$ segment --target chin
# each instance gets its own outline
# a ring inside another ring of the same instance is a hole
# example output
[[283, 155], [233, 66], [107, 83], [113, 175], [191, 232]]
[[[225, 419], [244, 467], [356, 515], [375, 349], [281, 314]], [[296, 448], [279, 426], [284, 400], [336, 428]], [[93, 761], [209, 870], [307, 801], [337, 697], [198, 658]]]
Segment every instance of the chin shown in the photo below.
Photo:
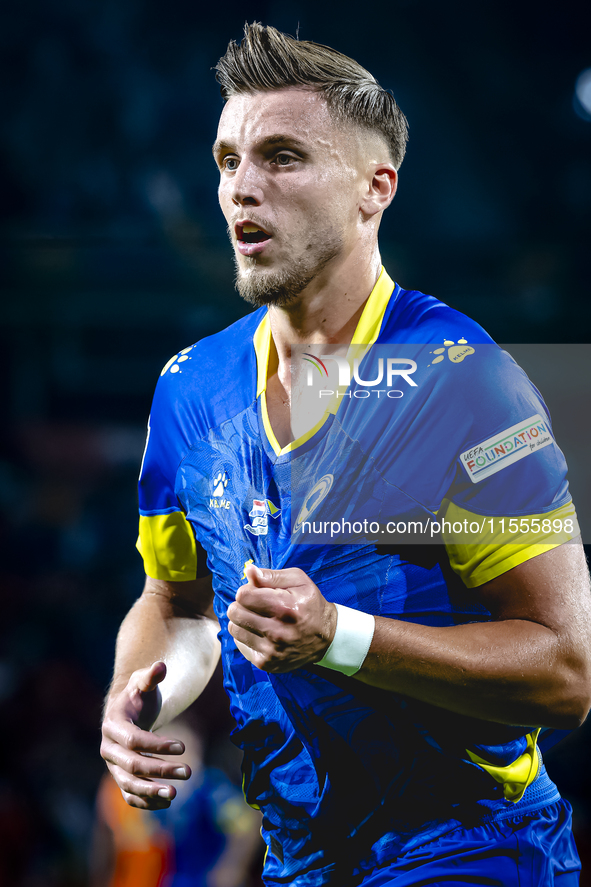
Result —
[[329, 235], [319, 236], [317, 242], [308, 246], [298, 257], [290, 256], [282, 268], [271, 268], [259, 264], [256, 257], [247, 258], [246, 268], [238, 260], [235, 253], [236, 275], [235, 284], [238, 291], [245, 300], [256, 307], [268, 306], [283, 307], [294, 304], [309, 284], [322, 273], [328, 264], [343, 252], [343, 240], [338, 231], [331, 231]]
[[294, 303], [298, 298], [303, 290], [313, 279], [314, 275], [297, 273], [297, 269], [269, 270], [253, 267], [246, 271], [240, 268], [237, 262], [237, 271], [235, 281], [236, 288], [243, 299], [250, 304], [256, 307], [270, 306], [283, 307]]

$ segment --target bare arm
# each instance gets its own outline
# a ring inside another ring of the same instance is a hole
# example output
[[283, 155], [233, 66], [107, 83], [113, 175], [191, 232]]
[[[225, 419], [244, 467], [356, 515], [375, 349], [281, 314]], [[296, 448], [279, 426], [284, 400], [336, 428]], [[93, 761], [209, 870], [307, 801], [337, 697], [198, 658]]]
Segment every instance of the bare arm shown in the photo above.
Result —
[[127, 802], [134, 806], [154, 809], [168, 805], [176, 792], [173, 786], [156, 783], [153, 779], [189, 778], [190, 770], [151, 756], [161, 754], [182, 754], [184, 747], [179, 741], [158, 736], [150, 732], [152, 728], [166, 724], [193, 702], [209, 681], [219, 658], [218, 624], [213, 613], [210, 577], [187, 582], [165, 582], [147, 577], [143, 593], [125, 618], [118, 635], [113, 682], [106, 700], [101, 753]]
[[589, 592], [589, 576], [582, 547], [570, 542], [529, 560], [473, 591], [491, 613], [493, 622], [472, 623], [451, 628], [436, 628], [378, 618], [374, 638], [368, 655], [356, 678], [369, 684], [400, 692], [462, 714], [505, 723], [573, 729], [585, 719], [591, 700], [591, 596]]
[[[404, 694], [473, 717], [505, 723], [570, 728], [582, 722], [591, 706], [591, 600], [588, 571], [582, 546], [570, 542], [538, 556], [474, 590], [474, 594], [492, 612], [493, 622], [440, 628], [377, 617], [375, 633], [366, 660], [355, 678], [368, 684]], [[335, 606], [327, 602], [312, 581], [300, 570], [258, 571], [249, 568], [249, 585], [243, 587], [229, 609], [230, 631], [254, 664], [268, 671], [285, 671], [320, 660], [332, 641], [336, 626]]]

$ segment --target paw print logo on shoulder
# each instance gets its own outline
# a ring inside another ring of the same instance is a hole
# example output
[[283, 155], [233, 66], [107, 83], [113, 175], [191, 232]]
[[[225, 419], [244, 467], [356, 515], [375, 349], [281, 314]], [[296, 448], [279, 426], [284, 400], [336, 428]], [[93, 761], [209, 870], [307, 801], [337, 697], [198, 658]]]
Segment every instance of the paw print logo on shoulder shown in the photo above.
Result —
[[226, 472], [221, 472], [214, 478], [213, 483], [214, 485], [213, 496], [219, 497], [223, 496], [228, 483], [228, 478]]
[[221, 508], [227, 510], [230, 508], [230, 501], [224, 497], [228, 483], [228, 474], [224, 471], [220, 471], [212, 480], [213, 489], [212, 496], [209, 501], [210, 508]]
[[436, 349], [430, 353], [435, 356], [429, 366], [443, 362], [446, 352], [449, 360], [453, 363], [460, 363], [467, 357], [475, 352], [474, 348], [470, 346], [465, 338], [460, 338], [457, 343], [449, 339], [445, 339], [442, 347]]
[[182, 371], [182, 365], [185, 361], [193, 359], [189, 355], [194, 346], [193, 345], [184, 349], [169, 360], [163, 368], [160, 375], [163, 376], [169, 371], [172, 375]]

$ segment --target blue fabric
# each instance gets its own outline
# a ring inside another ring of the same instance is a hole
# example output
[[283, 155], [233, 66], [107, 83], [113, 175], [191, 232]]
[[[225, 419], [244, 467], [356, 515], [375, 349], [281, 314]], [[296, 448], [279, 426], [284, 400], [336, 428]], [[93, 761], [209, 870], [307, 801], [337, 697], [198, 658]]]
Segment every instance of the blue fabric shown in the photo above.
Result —
[[359, 887], [459, 887], [467, 885], [485, 887], [576, 887], [579, 883], [580, 862], [571, 832], [571, 809], [569, 803], [562, 800], [534, 813], [522, 815], [470, 829], [458, 828], [435, 840], [422, 845], [391, 863], [376, 870], [359, 882]]
[[201, 773], [194, 775], [191, 783], [183, 786], [174, 803], [169, 808], [151, 812], [162, 827], [171, 836], [174, 850], [174, 869], [165, 879], [166, 887], [207, 887], [208, 874], [218, 861], [226, 847], [227, 836], [219, 825], [224, 818], [223, 809], [226, 804], [243, 803], [241, 793], [222, 772], [214, 768], [206, 768]]
[[[459, 462], [461, 452], [536, 414], [549, 421], [542, 399], [527, 377], [478, 325], [429, 296], [395, 287], [376, 346], [391, 344], [417, 362], [416, 383], [400, 400], [343, 401], [338, 412], [300, 449], [277, 456], [266, 437], [262, 421], [253, 337], [264, 315], [263, 309], [177, 355], [158, 381], [140, 484], [140, 511], [147, 516], [183, 510], [212, 569], [226, 687], [237, 726], [233, 739], [244, 752], [244, 788], [248, 801], [263, 810], [263, 835], [269, 847], [265, 869], [267, 881], [305, 887], [346, 883], [356, 862], [369, 871], [425, 838], [512, 808], [498, 784], [466, 755], [469, 746], [503, 766], [524, 752], [528, 729], [475, 720], [371, 687], [335, 672], [313, 666], [277, 676], [259, 671], [240, 654], [227, 630], [227, 609], [241, 583], [245, 561], [272, 568], [301, 567], [318, 585], [327, 599], [371, 613], [425, 624], [447, 626], [491, 619], [472, 591], [445, 579], [440, 564], [417, 561], [416, 545], [411, 556], [373, 544], [303, 544], [292, 532], [292, 521], [319, 478], [330, 473], [336, 483], [315, 512], [315, 519], [331, 519], [337, 506], [341, 515], [431, 517], [446, 497], [481, 514], [516, 515], [550, 510], [569, 500], [564, 459], [555, 442], [474, 485]], [[444, 342], [466, 340], [476, 347], [464, 360], [454, 363]], [[363, 380], [376, 378], [373, 348], [361, 366]], [[228, 507], [213, 507], [214, 489], [221, 482]]]

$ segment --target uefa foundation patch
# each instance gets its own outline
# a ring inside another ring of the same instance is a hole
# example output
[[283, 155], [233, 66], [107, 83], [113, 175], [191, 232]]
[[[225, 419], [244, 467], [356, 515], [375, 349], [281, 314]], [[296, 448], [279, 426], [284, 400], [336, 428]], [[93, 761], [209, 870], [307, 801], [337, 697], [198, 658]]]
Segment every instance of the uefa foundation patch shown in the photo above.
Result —
[[477, 483], [530, 454], [552, 444], [553, 440], [547, 420], [537, 414], [514, 425], [464, 452], [460, 456], [461, 462], [472, 483]]

